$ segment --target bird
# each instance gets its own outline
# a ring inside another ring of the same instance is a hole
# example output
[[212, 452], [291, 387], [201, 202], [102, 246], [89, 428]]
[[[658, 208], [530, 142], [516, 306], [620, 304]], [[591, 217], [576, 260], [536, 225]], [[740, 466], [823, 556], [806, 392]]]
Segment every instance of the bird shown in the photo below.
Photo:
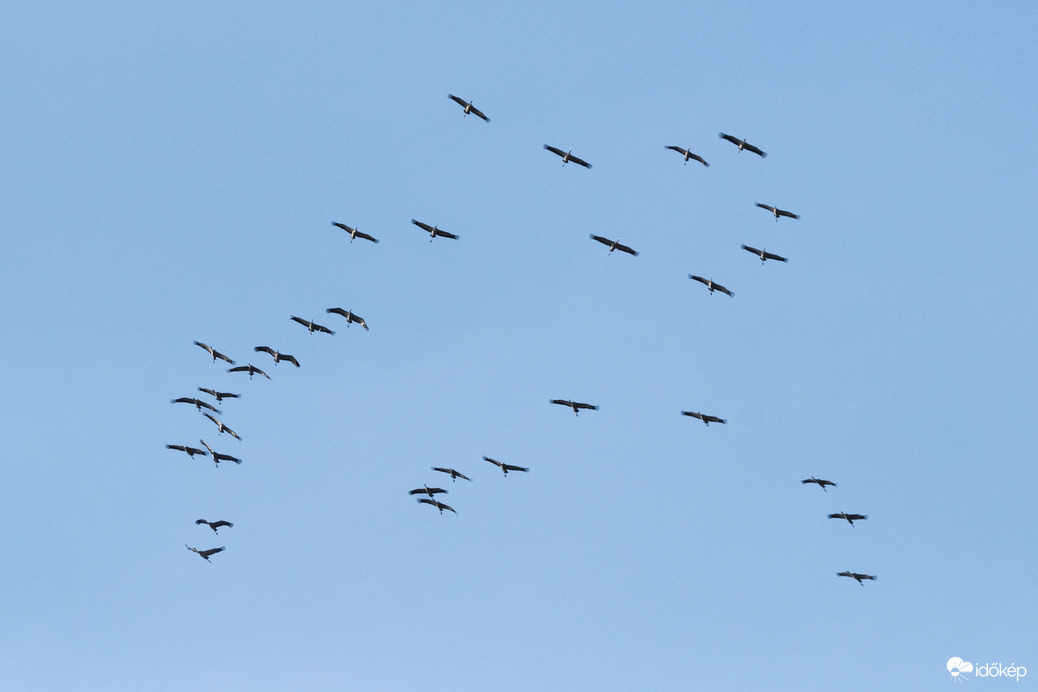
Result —
[[449, 506], [434, 499], [428, 498], [419, 498], [417, 502], [427, 504], [437, 507], [442, 515], [445, 509], [457, 514], [456, 510]]
[[766, 152], [753, 145], [750, 144], [744, 140], [735, 137], [722, 132], [719, 133], [719, 137], [728, 141], [736, 145], [740, 151], [745, 149], [762, 157], [762, 158], [767, 156]]
[[221, 392], [207, 388], [199, 387], [198, 390], [211, 395], [216, 398], [218, 402], [222, 402], [223, 398], [239, 398], [241, 395], [231, 393]]
[[452, 468], [432, 467], [432, 470], [445, 473], [451, 476], [452, 482], [459, 478], [471, 481], [468, 477]]
[[854, 573], [849, 571], [837, 573], [837, 576], [842, 577], [847, 577], [854, 578], [859, 584], [863, 586], [863, 580], [876, 580], [878, 576], [858, 573]]
[[693, 159], [701, 163], [708, 168], [710, 164], [700, 156], [695, 154], [684, 148], [677, 146], [669, 145], [664, 148], [675, 151], [683, 155], [686, 166], [689, 159]]
[[265, 352], [273, 356], [276, 365], [283, 360], [292, 363], [297, 367], [301, 367], [298, 361], [294, 356], [287, 354], [283, 354], [278, 351], [266, 346], [256, 346], [253, 351], [260, 352]]
[[750, 252], [760, 257], [762, 261], [762, 265], [767, 259], [777, 260], [783, 262], [788, 262], [787, 258], [771, 253], [767, 253], [766, 249], [760, 250], [744, 244], [740, 247], [745, 250]]
[[640, 253], [627, 246], [619, 243], [619, 238], [614, 241], [591, 233], [590, 238], [599, 242], [609, 247], [610, 255], [615, 249], [636, 256]]
[[483, 455], [483, 460], [493, 464], [501, 468], [505, 476], [511, 471], [528, 472], [528, 468], [503, 463]]
[[464, 108], [464, 116], [471, 113], [487, 122], [490, 120], [485, 114], [473, 106], [472, 102], [468, 102], [458, 97], [448, 93], [448, 98], [452, 100]]
[[188, 546], [185, 543], [185, 547], [199, 555], [209, 563], [209, 557], [212, 555], [225, 550], [225, 547], [215, 548], [201, 551], [195, 548]]
[[205, 456], [207, 453], [203, 450], [188, 446], [167, 444], [165, 448], [186, 452], [192, 459], [195, 454]]
[[716, 290], [726, 294], [731, 297], [735, 294], [723, 286], [712, 281], [712, 279], [706, 279], [702, 277], [689, 274], [688, 277], [693, 280], [695, 280], [707, 286], [711, 294]]
[[259, 374], [270, 380], [270, 376], [260, 369], [250, 364], [243, 366], [239, 366], [229, 369], [228, 372], [248, 372], [251, 380], [254, 374]]
[[410, 495], [422, 494], [426, 494], [430, 497], [432, 497], [436, 494], [447, 493], [448, 491], [444, 489], [438, 488], [430, 488], [427, 486], [423, 486], [423, 488], [420, 488], [409, 491]]
[[789, 211], [783, 210], [773, 206], [760, 203], [756, 203], [757, 207], [767, 210], [773, 214], [777, 223], [780, 216], [788, 217], [796, 220], [800, 218], [799, 215]]
[[801, 483], [803, 484], [814, 483], [823, 489], [824, 492], [827, 492], [826, 485], [836, 487], [837, 484], [831, 481], [827, 480], [819, 479], [812, 477], [811, 478], [802, 480]]
[[566, 406], [572, 408], [575, 414], [579, 415], [579, 409], [596, 410], [600, 409], [597, 405], [593, 405], [579, 402], [575, 402], [570, 400], [552, 399], [549, 403]]
[[339, 314], [347, 319], [347, 326], [354, 322], [358, 323], [363, 327], [365, 331], [369, 330], [365, 320], [351, 311], [337, 307], [326, 309], [327, 313]]
[[171, 403], [189, 403], [195, 405], [200, 412], [203, 407], [214, 412], [219, 413], [220, 411], [207, 402], [200, 400], [196, 398], [182, 397], [177, 399], [171, 400]]
[[206, 447], [213, 459], [217, 467], [221, 461], [231, 461], [240, 465], [242, 460], [227, 454], [219, 453], [215, 452], [204, 440], [200, 440], [201, 444]]
[[696, 418], [704, 422], [708, 427], [711, 422], [726, 424], [726, 419], [723, 419], [716, 416], [703, 414], [699, 412], [681, 411], [682, 415]]
[[334, 332], [326, 327], [315, 323], [312, 320], [308, 321], [293, 315], [291, 319], [307, 328], [311, 334], [315, 332], [321, 332], [334, 335]]
[[209, 414], [205, 413], [204, 415], [217, 425], [218, 429], [221, 434], [226, 432], [232, 436], [240, 441], [241, 439], [239, 435], [220, 421]]
[[379, 242], [376, 238], [366, 233], [361, 232], [355, 228], [353, 228], [341, 223], [332, 221], [331, 224], [345, 231], [351, 236], [351, 244], [355, 238], [360, 238], [365, 239], [375, 243]]
[[845, 519], [853, 526], [855, 520], [867, 520], [869, 516], [858, 514], [836, 513], [827, 515], [829, 519]]
[[209, 352], [215, 362], [217, 358], [221, 359], [233, 365], [235, 362], [225, 355], [217, 351], [211, 347], [203, 343], [194, 340], [194, 344]]
[[204, 519], [198, 519], [195, 523], [199, 525], [203, 524], [207, 524], [214, 532], [218, 534], [218, 528], [224, 526], [233, 527], [233, 523], [224, 520], [220, 520], [215, 522], [211, 522]]
[[451, 239], [459, 239], [458, 235], [444, 231], [436, 226], [432, 226], [416, 220], [412, 218], [411, 223], [430, 233], [431, 237], [430, 242], [437, 237], [443, 237]]
[[583, 166], [589, 170], [592, 166], [591, 164], [571, 154], [571, 150], [564, 152], [561, 149], [545, 144], [543, 148], [563, 158], [563, 166], [568, 162], [572, 162], [579, 165]]

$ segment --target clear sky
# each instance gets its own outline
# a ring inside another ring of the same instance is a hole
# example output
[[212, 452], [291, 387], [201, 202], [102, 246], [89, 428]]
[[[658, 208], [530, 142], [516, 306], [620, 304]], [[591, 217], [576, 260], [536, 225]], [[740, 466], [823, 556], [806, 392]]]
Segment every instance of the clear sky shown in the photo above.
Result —
[[[650, 8], [610, 3], [149, 3], [5, 3], [0, 10], [0, 315], [3, 319], [0, 621], [0, 687], [13, 690], [415, 689], [494, 690], [949, 689], [948, 658], [1032, 668], [1020, 682], [974, 678], [967, 685], [1033, 687], [1038, 676], [1035, 612], [1038, 373], [1035, 205], [1038, 151], [1038, 11], [1032, 3], [662, 3]], [[217, 406], [239, 443], [187, 405], [169, 403], [204, 386], [242, 395]], [[225, 372], [193, 340], [268, 371], [270, 380]], [[165, 448], [202, 440], [244, 462], [220, 464]], [[457, 515], [417, 503], [408, 489], [439, 485]], [[594, 166], [563, 165], [543, 144], [571, 150]], [[461, 235], [429, 242], [412, 217]], [[640, 256], [608, 252], [590, 233], [628, 243]], [[338, 305], [366, 318], [370, 332], [324, 311]], [[473, 100], [492, 120], [466, 116], [447, 93]], [[575, 416], [549, 399], [578, 399], [601, 407]], [[719, 139], [723, 130], [767, 151], [764, 159]], [[357, 226], [381, 242], [350, 241], [331, 221]], [[252, 350], [262, 344], [296, 356], [300, 369]], [[328, 324], [337, 334], [308, 334], [290, 314]], [[666, 145], [688, 147], [712, 165], [685, 164]], [[688, 274], [715, 279], [735, 295], [711, 294]], [[794, 210], [802, 218], [774, 220], [757, 202]], [[762, 265], [741, 243], [790, 258]], [[718, 414], [729, 422], [704, 426], [681, 410]], [[844, 569], [879, 576], [863, 586], [835, 575]], [[504, 476], [483, 454], [531, 470]], [[227, 548], [206, 563], [183, 546]], [[847, 511], [870, 516], [853, 527], [826, 514]], [[430, 467], [454, 467], [473, 480], [453, 482]], [[839, 483], [827, 492], [799, 481], [812, 475]], [[196, 518], [233, 521], [216, 536]]]

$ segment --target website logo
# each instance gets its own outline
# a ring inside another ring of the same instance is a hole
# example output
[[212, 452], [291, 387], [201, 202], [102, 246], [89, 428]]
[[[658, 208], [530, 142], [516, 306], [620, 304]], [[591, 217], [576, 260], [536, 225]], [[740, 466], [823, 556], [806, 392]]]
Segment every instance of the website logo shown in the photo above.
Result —
[[961, 682], [961, 674], [973, 672], [973, 664], [958, 657], [952, 657], [947, 662], [946, 666], [951, 676]]
[[951, 657], [947, 662], [946, 667], [952, 678], [959, 682], [964, 679], [968, 680], [967, 673], [974, 673], [975, 678], [1013, 678], [1018, 681], [1027, 675], [1027, 668], [1023, 666], [1016, 666], [1014, 662], [1006, 666], [1001, 663], [992, 663], [976, 664], [966, 661], [959, 657]]

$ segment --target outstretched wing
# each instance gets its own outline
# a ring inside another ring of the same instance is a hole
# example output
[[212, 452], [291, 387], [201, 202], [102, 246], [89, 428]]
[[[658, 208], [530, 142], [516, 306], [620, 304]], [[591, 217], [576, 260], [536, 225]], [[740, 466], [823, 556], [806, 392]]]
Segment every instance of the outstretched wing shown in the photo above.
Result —
[[582, 409], [593, 410], [597, 410], [600, 408], [596, 405], [593, 405], [585, 403], [578, 402], [574, 402], [573, 405], [575, 408]]
[[722, 132], [719, 133], [719, 137], [732, 143], [738, 146], [743, 142], [735, 137]]
[[308, 330], [310, 326], [310, 322], [308, 321], [293, 315], [291, 318], [294, 321], [308, 328]]
[[411, 223], [421, 228], [427, 232], [433, 233], [433, 227], [425, 223], [412, 219]]
[[448, 94], [448, 98], [452, 100], [458, 104], [462, 107], [465, 108], [469, 106], [468, 102], [467, 102], [460, 98], [452, 94]]
[[568, 159], [569, 161], [585, 167], [585, 168], [589, 169], [593, 166], [584, 160], [572, 155], [570, 155]]
[[764, 257], [767, 259], [775, 260], [783, 262], [788, 262], [787, 258], [772, 253], [764, 252]]
[[486, 456], [482, 456], [483, 460], [491, 463], [499, 467], [503, 468], [503, 464], [500, 462], [494, 459], [490, 458]]
[[[210, 523], [210, 527], [217, 528], [225, 526], [229, 527], [233, 527], [233, 523], [223, 520]], [[198, 523], [200, 522], [195, 522]]]
[[460, 237], [457, 235], [437, 228], [433, 231], [435, 236], [444, 237], [450, 239], [457, 239]]
[[789, 211], [780, 209], [776, 212], [781, 216], [787, 217], [795, 219], [800, 219], [799, 215]]
[[526, 467], [514, 466], [516, 465], [503, 464], [502, 468], [507, 471], [513, 471], [528, 472], [529, 469]]
[[366, 239], [374, 243], [379, 243], [378, 239], [369, 234], [363, 232], [355, 231], [353, 235], [358, 238]]
[[710, 281], [702, 277], [690, 274], [689, 273], [688, 277], [693, 280], [697, 281], [709, 287], [710, 285]]
[[275, 350], [267, 346], [258, 346], [254, 347], [254, 351], [259, 352], [264, 352], [276, 357], [276, 353]]
[[301, 367], [298, 361], [294, 356], [282, 354], [281, 359], [291, 363], [297, 367]]
[[567, 153], [555, 147], [545, 144], [543, 148], [561, 157], [565, 158]]
[[590, 238], [610, 247], [613, 241], [609, 239], [593, 234], [590, 234]]
[[489, 118], [481, 111], [470, 104], [469, 107], [469, 112], [484, 120], [484, 121], [489, 122]]
[[767, 153], [755, 146], [745, 142], [743, 142], [743, 148], [762, 157], [763, 158], [767, 156]]
[[351, 234], [356, 233], [356, 229], [350, 227], [342, 223], [332, 221], [331, 224]]
[[678, 146], [668, 145], [664, 148], [678, 152], [684, 156], [688, 156], [689, 154], [688, 150]]
[[634, 256], [637, 256], [639, 253], [628, 246], [621, 244], [617, 243], [615, 250], [616, 249]]

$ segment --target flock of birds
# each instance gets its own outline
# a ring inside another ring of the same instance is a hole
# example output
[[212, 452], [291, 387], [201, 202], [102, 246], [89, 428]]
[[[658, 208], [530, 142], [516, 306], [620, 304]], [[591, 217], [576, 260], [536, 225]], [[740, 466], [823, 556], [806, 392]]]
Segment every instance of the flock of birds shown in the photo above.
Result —
[[[215, 425], [219, 434], [225, 433], [240, 441], [240, 436], [212, 414], [222, 415], [213, 404], [195, 397], [180, 397], [172, 402], [191, 404]], [[407, 493], [417, 497], [417, 502], [436, 508], [441, 515], [446, 511], [457, 514], [455, 509], [437, 498], [449, 492], [443, 488], [424, 485]], [[242, 460], [228, 454], [217, 452], [201, 438], [202, 449], [186, 445], [167, 444], [167, 448], [183, 452], [192, 458], [197, 455], [210, 457], [218, 467], [221, 460], [241, 464]], [[231, 365], [227, 372], [247, 372], [251, 380], [257, 374], [269, 379], [269, 375], [253, 364], [238, 366], [227, 356], [204, 343], [195, 340], [194, 344], [207, 351], [214, 362], [221, 360]], [[544, 149], [560, 157], [563, 165], [570, 162], [591, 170], [592, 164], [566, 150], [545, 143]], [[430, 243], [437, 238], [457, 240], [459, 235], [411, 218], [411, 223], [430, 235]], [[618, 240], [591, 234], [591, 239], [607, 247], [610, 253], [618, 251], [634, 256], [640, 253]], [[735, 145], [740, 152], [745, 150], [764, 158], [768, 153], [743, 139], [721, 132], [718, 137]], [[292, 355], [283, 353], [268, 346], [256, 346], [253, 351], [269, 354], [276, 365], [284, 361], [300, 368], [300, 362]], [[578, 417], [581, 410], [597, 411], [597, 405], [566, 399], [551, 399], [550, 403], [571, 409]], [[333, 221], [332, 225], [346, 232], [352, 242], [357, 238], [378, 244], [378, 238], [340, 222]], [[689, 273], [688, 278], [704, 285], [712, 295], [716, 290], [731, 297], [735, 293], [711, 279]], [[472, 103], [449, 93], [448, 98], [463, 108], [465, 116], [472, 114], [486, 122], [491, 120]], [[366, 321], [351, 311], [336, 307], [327, 309], [326, 313], [339, 315], [347, 321], [347, 326], [355, 323], [368, 330]], [[665, 149], [680, 153], [686, 165], [691, 159], [709, 168], [709, 163], [701, 156], [686, 148], [668, 144]], [[291, 320], [306, 328], [310, 332], [334, 335], [334, 331], [313, 321], [292, 315]], [[700, 420], [708, 427], [710, 423], [727, 424], [726, 419], [699, 411], [681, 411], [682, 415]], [[757, 202], [756, 206], [769, 212], [777, 221], [781, 218], [800, 219], [798, 214], [775, 206]], [[759, 257], [762, 263], [771, 260], [786, 263], [788, 258], [743, 244], [742, 249]], [[504, 463], [484, 455], [483, 460], [498, 467], [506, 477], [511, 472], [528, 472], [530, 468]], [[240, 395], [199, 387], [199, 391], [209, 395], [219, 404], [226, 399], [236, 399]], [[868, 520], [867, 515], [840, 512], [827, 515], [831, 519], [845, 520], [853, 526], [855, 521]], [[471, 482], [470, 478], [454, 468], [432, 467], [434, 471], [448, 475], [454, 483], [459, 478]], [[837, 576], [852, 578], [862, 585], [865, 580], [875, 580], [877, 576], [844, 570]], [[218, 528], [234, 526], [227, 520], [212, 521], [198, 519], [195, 524], [208, 526], [218, 535]], [[811, 477], [800, 481], [804, 484], [817, 484], [825, 493], [827, 486], [837, 486], [833, 481]], [[186, 546], [205, 560], [226, 548], [222, 547], [203, 550]]]

